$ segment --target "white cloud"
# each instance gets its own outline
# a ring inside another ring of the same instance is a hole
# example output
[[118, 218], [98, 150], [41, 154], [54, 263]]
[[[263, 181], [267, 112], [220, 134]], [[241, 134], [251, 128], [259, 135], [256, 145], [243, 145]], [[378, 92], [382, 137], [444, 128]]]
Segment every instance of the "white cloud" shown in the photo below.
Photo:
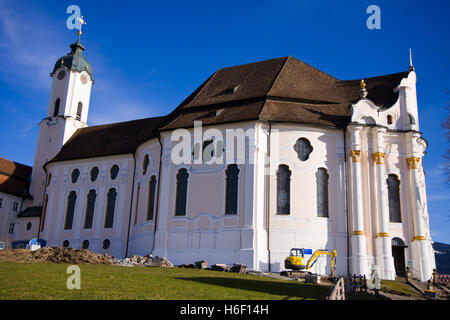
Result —
[[[57, 40], [62, 37], [53, 30], [58, 30], [52, 23], [50, 18], [44, 12], [21, 10], [13, 6], [11, 2], [2, 1], [0, 4], [0, 33], [2, 40], [0, 43], [0, 75], [3, 81], [14, 84], [20, 83], [24, 88], [37, 89], [44, 89], [48, 90], [50, 79], [48, 62], [57, 60], [61, 47], [56, 44], [61, 43]], [[45, 20], [45, 24], [41, 22]]]

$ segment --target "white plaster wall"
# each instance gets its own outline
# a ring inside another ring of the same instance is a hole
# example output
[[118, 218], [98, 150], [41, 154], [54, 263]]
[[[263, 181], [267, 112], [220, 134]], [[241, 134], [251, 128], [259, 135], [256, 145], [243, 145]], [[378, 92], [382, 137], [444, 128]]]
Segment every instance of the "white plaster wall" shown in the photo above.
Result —
[[[153, 249], [155, 222], [157, 211], [159, 176], [159, 172], [161, 148], [157, 137], [139, 146], [136, 152], [136, 160], [135, 177], [132, 206], [132, 218], [130, 230], [130, 242], [128, 255], [146, 255], [152, 253]], [[156, 178], [154, 211], [153, 212], [153, 219], [147, 221], [147, 216], [149, 201], [149, 183], [152, 176]], [[149, 162], [147, 170], [145, 174], [143, 172], [143, 164], [145, 155], [149, 155]], [[138, 196], [137, 187], [139, 183], [139, 198]]]
[[[0, 192], [0, 199], [2, 199], [2, 205], [0, 208], [0, 242], [5, 242], [5, 248], [12, 248], [11, 243], [19, 238], [20, 232], [18, 225], [18, 220], [17, 215], [21, 210], [22, 198], [17, 196], [12, 195], [7, 193]], [[9, 228], [11, 222], [15, 224], [14, 231], [11, 235], [9, 232]], [[14, 202], [18, 202], [18, 208], [16, 212], [13, 209]]]
[[[121, 258], [125, 255], [127, 240], [127, 233], [129, 221], [132, 184], [132, 173], [134, 169], [133, 156], [130, 154], [50, 163], [46, 169], [53, 174], [49, 185], [45, 191], [49, 198], [46, 213], [44, 229], [39, 236], [47, 241], [50, 246], [61, 246], [64, 240], [69, 240], [71, 247], [80, 248], [83, 240], [89, 240], [90, 244], [88, 249], [98, 252], [111, 254]], [[107, 192], [112, 187], [116, 188], [117, 194], [113, 228], [104, 228], [106, 213]], [[95, 205], [93, 225], [92, 229], [84, 229], [84, 223], [87, 201], [87, 195], [90, 189], [96, 190], [97, 196]], [[68, 196], [71, 191], [76, 191], [77, 197], [72, 230], [64, 230]], [[118, 176], [114, 181], [110, 177], [110, 169], [116, 163], [120, 168]], [[97, 180], [93, 182], [90, 179], [90, 171], [96, 165], [100, 170]], [[71, 173], [76, 168], [80, 169], [80, 177], [76, 183], [71, 182]], [[112, 243], [107, 250], [102, 249], [102, 242], [108, 238]]]
[[[275, 139], [271, 141], [271, 155], [278, 147], [279, 159], [270, 163], [273, 173], [270, 178], [270, 220], [271, 271], [277, 271], [284, 270], [284, 260], [288, 255], [291, 248], [296, 247], [313, 249], [313, 251], [320, 249], [337, 250], [337, 257], [336, 270], [338, 274], [347, 274], [347, 238], [346, 217], [344, 144], [343, 131], [309, 126], [284, 124], [282, 125], [273, 125], [271, 130], [279, 130], [279, 140], [278, 145]], [[288, 165], [291, 172], [291, 191], [290, 202], [291, 206], [289, 215], [277, 215], [277, 184], [276, 173], [278, 166], [283, 164]], [[329, 178], [329, 218], [317, 217], [316, 171], [322, 167], [328, 170]], [[308, 160], [301, 162], [294, 149], [294, 145], [299, 138], [305, 138], [309, 140], [313, 148]], [[330, 274], [330, 258], [321, 257], [311, 271], [326, 274]]]
[[[170, 132], [163, 134], [161, 139], [163, 143], [161, 181], [159, 196], [158, 227], [154, 255], [167, 256], [174, 264], [191, 263], [203, 259], [211, 264], [218, 263], [244, 263], [252, 268], [254, 264], [253, 252], [255, 248], [253, 231], [247, 232], [253, 229], [253, 190], [254, 182], [253, 174], [254, 166], [249, 164], [238, 164], [239, 171], [238, 210], [237, 215], [225, 215], [226, 164], [216, 164], [212, 165], [200, 164], [184, 164], [176, 165], [171, 161], [170, 154], [174, 144], [170, 140]], [[186, 216], [175, 216], [176, 176], [180, 168], [186, 168], [189, 173]], [[225, 130], [238, 128], [254, 130], [251, 135], [253, 140], [255, 135], [255, 122], [247, 123], [220, 125], [214, 127], [221, 132], [225, 140], [226, 134]], [[193, 129], [189, 129], [190, 134], [193, 135]], [[226, 140], [224, 146], [228, 148]], [[193, 148], [194, 141], [190, 142]]]

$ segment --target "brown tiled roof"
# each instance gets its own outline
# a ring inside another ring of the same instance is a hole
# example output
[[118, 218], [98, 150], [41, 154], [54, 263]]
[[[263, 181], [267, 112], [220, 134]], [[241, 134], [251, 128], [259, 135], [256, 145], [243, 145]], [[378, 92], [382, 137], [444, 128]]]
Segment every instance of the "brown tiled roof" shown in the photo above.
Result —
[[0, 157], [0, 192], [2, 192], [29, 199], [31, 199], [29, 192], [30, 176], [31, 178], [32, 167], [15, 162], [9, 160], [4, 158]]
[[[180, 105], [171, 115], [170, 120], [161, 130], [170, 130], [182, 127], [193, 127], [193, 120], [202, 120], [203, 125], [249, 120], [261, 120], [277, 122], [290, 122], [314, 124], [343, 128], [350, 120], [351, 115], [350, 104], [359, 100], [360, 80], [339, 80], [293, 57], [284, 57], [219, 70], [212, 75], [190, 98], [188, 102]], [[396, 100], [399, 94], [393, 91], [399, 84], [402, 78], [407, 77], [408, 72], [399, 73], [365, 79], [368, 98], [381, 108], [389, 108]], [[212, 116], [204, 120], [200, 117], [204, 114], [214, 114], [213, 110], [221, 110], [220, 115], [216, 117]]]
[[[203, 125], [221, 124], [251, 120], [313, 124], [339, 128], [344, 128], [350, 121], [351, 115], [350, 104], [359, 100], [360, 80], [339, 80], [293, 57], [284, 57], [264, 61], [220, 69], [213, 74], [175, 109], [168, 116], [110, 124], [79, 129], [50, 162], [103, 156], [115, 154], [134, 153], [137, 147], [144, 142], [158, 135], [160, 131], [192, 127], [195, 120], [201, 120]], [[389, 108], [399, 96], [394, 90], [403, 78], [407, 77], [408, 72], [399, 73], [365, 79], [368, 98], [381, 108]]]
[[95, 126], [78, 129], [74, 134], [64, 145], [61, 150], [50, 162], [76, 159], [98, 157], [119, 154], [134, 153], [138, 146], [143, 143], [158, 135], [158, 129], [166, 117], [156, 117], [131, 121]]

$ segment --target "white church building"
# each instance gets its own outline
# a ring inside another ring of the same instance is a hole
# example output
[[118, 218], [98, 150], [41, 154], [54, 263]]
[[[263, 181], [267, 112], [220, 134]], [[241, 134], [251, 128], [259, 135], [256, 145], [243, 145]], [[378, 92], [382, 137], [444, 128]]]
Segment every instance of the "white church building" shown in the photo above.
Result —
[[[414, 277], [423, 281], [430, 279], [436, 262], [429, 228], [423, 160], [427, 144], [420, 131], [416, 93], [416, 74], [412, 66], [405, 72], [354, 80], [339, 80], [292, 57], [279, 58], [217, 70], [197, 89], [169, 114], [165, 116], [89, 127], [87, 123], [94, 75], [91, 64], [83, 57], [84, 46], [78, 41], [70, 46], [71, 52], [58, 59], [51, 73], [52, 83], [47, 113], [39, 124], [39, 133], [28, 197], [20, 211], [39, 211], [40, 220], [34, 236], [46, 240], [48, 245], [82, 248], [123, 258], [134, 254], [164, 256], [177, 265], [206, 259], [209, 263], [246, 264], [250, 269], [276, 272], [284, 270], [284, 260], [292, 247], [337, 250], [336, 272], [340, 275], [368, 274], [375, 267], [383, 279], [393, 279], [410, 268]], [[311, 271], [328, 274], [330, 261], [322, 257]], [[9, 191], [0, 189], [0, 198]], [[18, 232], [16, 238], [29, 237]]]

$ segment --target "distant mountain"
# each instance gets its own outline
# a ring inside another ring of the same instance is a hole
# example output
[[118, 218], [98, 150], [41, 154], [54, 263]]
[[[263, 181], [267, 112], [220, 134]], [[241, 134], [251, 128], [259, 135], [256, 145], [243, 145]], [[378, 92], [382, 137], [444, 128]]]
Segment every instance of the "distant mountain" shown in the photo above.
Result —
[[440, 274], [450, 274], [450, 245], [448, 244], [441, 243], [437, 242], [434, 242], [433, 247], [435, 251], [435, 255], [437, 271]]

